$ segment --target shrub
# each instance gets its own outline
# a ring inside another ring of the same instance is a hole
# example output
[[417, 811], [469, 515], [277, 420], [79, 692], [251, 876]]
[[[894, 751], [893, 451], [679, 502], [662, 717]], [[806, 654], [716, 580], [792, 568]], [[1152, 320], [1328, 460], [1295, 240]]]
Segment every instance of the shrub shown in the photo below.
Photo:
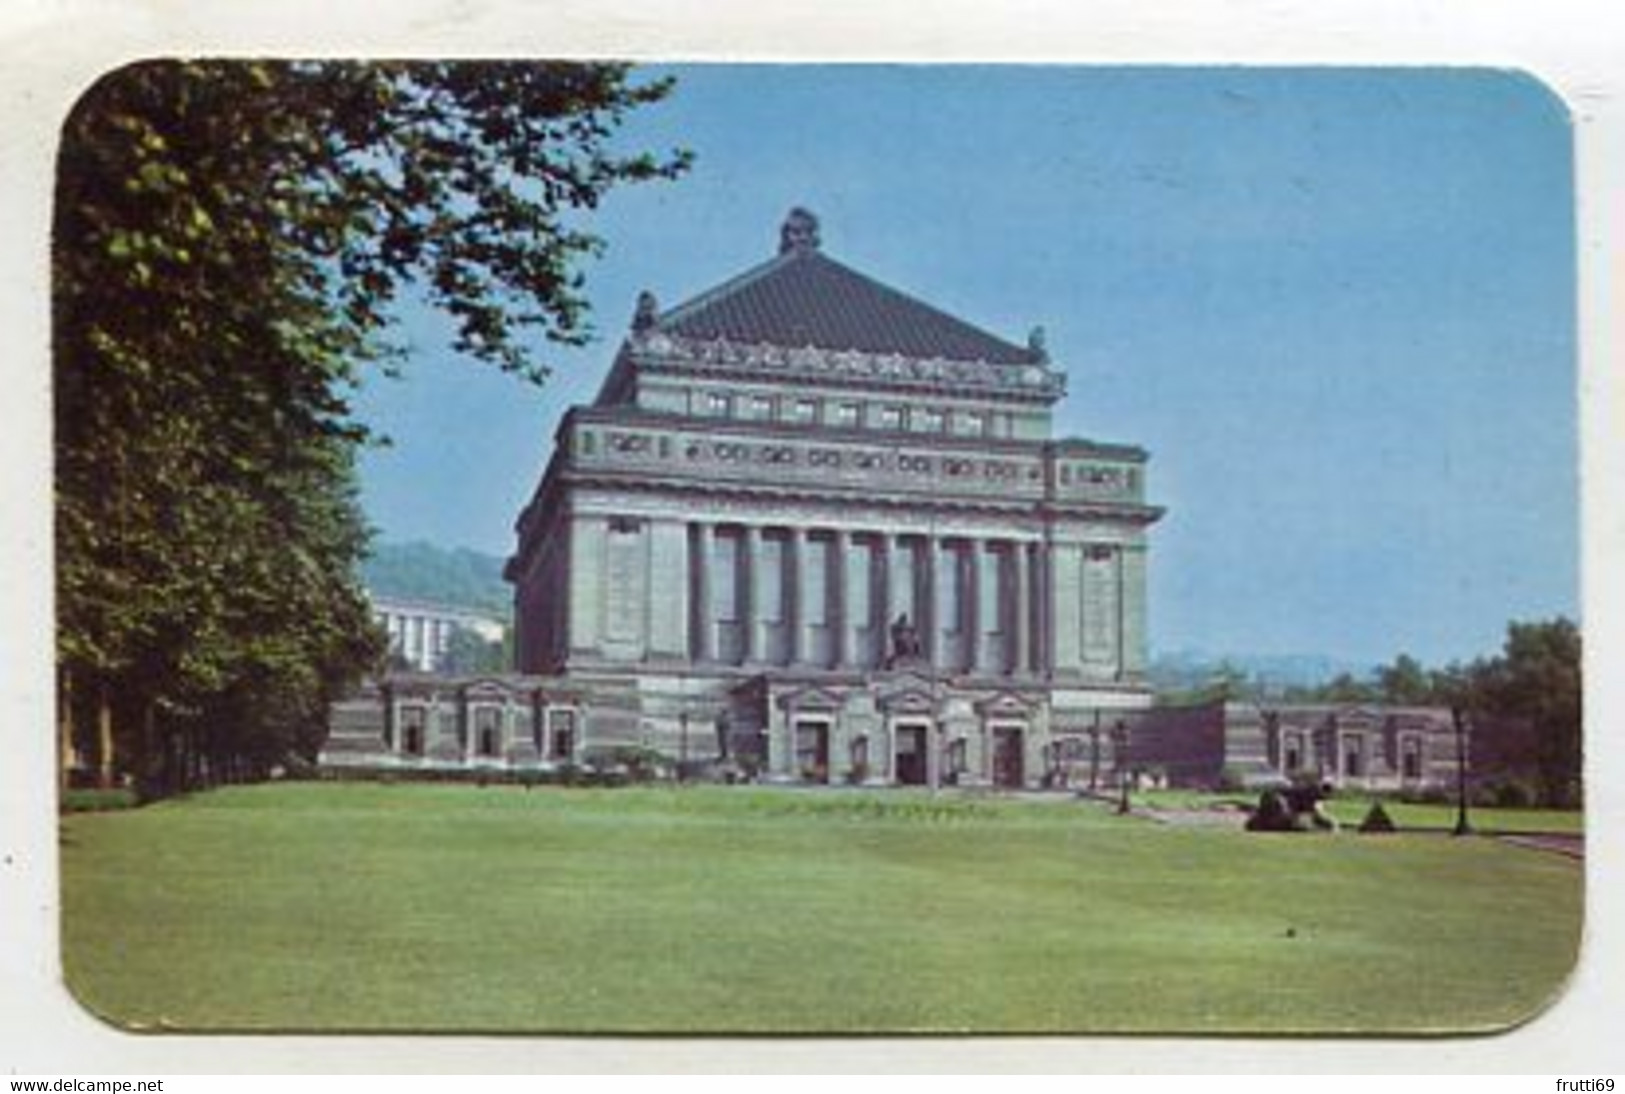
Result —
[[1226, 765], [1221, 771], [1214, 785], [1215, 791], [1223, 793], [1233, 793], [1243, 791], [1247, 788], [1246, 780], [1241, 770], [1234, 766]]
[[1388, 833], [1393, 832], [1397, 829], [1391, 818], [1380, 801], [1373, 801], [1363, 820], [1358, 827], [1358, 831], [1362, 833]]
[[1528, 808], [1534, 806], [1539, 798], [1536, 788], [1527, 781], [1514, 777], [1510, 777], [1491, 785], [1492, 805], [1504, 808]]

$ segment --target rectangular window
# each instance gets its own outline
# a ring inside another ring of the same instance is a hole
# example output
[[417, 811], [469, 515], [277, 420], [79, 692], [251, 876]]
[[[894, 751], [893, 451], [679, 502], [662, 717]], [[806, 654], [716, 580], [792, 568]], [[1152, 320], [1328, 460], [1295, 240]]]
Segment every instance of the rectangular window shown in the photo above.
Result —
[[964, 412], [961, 419], [961, 429], [966, 435], [977, 436], [985, 435], [987, 428], [987, 418], [983, 412]]
[[811, 399], [797, 399], [793, 405], [792, 415], [795, 421], [804, 424], [810, 424], [815, 422], [817, 418], [818, 403]]
[[771, 397], [758, 395], [751, 398], [750, 403], [750, 414], [753, 419], [760, 420], [771, 420], [773, 416], [773, 401]]
[[725, 393], [711, 392], [706, 395], [705, 399], [706, 413], [714, 417], [728, 417], [731, 412], [731, 397]]
[[978, 628], [986, 634], [1000, 634], [1004, 629], [1000, 611], [1000, 590], [1007, 553], [998, 549], [975, 551], [975, 563], [977, 567]]
[[951, 634], [961, 630], [962, 599], [964, 572], [962, 553], [957, 545], [939, 544], [937, 563], [937, 596], [936, 601], [938, 629]]
[[860, 423], [861, 406], [856, 403], [841, 403], [836, 406], [835, 424], [842, 428], [857, 428]]
[[770, 624], [777, 624], [784, 621], [784, 594], [785, 540], [779, 535], [764, 535], [760, 542], [760, 549], [757, 561], [761, 571], [757, 579], [757, 588], [762, 601], [756, 614], [759, 621]]
[[636, 522], [611, 520], [606, 542], [604, 563], [606, 576], [604, 601], [605, 621], [605, 637], [613, 641], [632, 641], [637, 638], [642, 624], [641, 616], [643, 591], [642, 571], [644, 562], [644, 547], [640, 529]]
[[872, 617], [872, 601], [871, 592], [873, 579], [872, 546], [868, 541], [850, 541], [848, 546], [846, 572], [848, 587], [848, 602], [853, 622], [860, 627], [870, 626]]
[[920, 430], [930, 433], [941, 433], [945, 431], [946, 417], [944, 410], [933, 408], [927, 408], [915, 412], [914, 419]]
[[879, 426], [883, 429], [895, 431], [903, 429], [904, 417], [903, 407], [895, 406], [886, 406], [881, 409]]
[[711, 553], [711, 593], [715, 618], [720, 622], [735, 623], [739, 616], [738, 582], [740, 559], [740, 538], [738, 534], [719, 531], [715, 538]]
[[828, 611], [828, 580], [831, 550], [831, 543], [828, 539], [809, 537], [805, 543], [806, 556], [803, 568], [804, 580], [804, 622], [810, 626], [826, 626], [829, 620]]

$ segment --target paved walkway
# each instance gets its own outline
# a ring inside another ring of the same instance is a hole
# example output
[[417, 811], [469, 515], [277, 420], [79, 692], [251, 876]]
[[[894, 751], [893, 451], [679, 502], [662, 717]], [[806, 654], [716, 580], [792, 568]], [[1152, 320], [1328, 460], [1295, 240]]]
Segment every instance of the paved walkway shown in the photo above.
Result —
[[[1135, 806], [1134, 814], [1169, 826], [1223, 828], [1243, 830], [1248, 816], [1245, 810], [1219, 806], [1206, 809], [1154, 809]], [[1584, 835], [1575, 833], [1480, 833], [1485, 836], [1510, 845], [1562, 855], [1583, 862], [1585, 855]], [[1427, 834], [1448, 835], [1447, 830], [1428, 830], [1410, 829], [1409, 834]], [[1357, 826], [1344, 824], [1342, 832], [1357, 833]]]
[[1583, 834], [1571, 833], [1521, 833], [1519, 834], [1499, 834], [1494, 837], [1505, 843], [1560, 854], [1574, 859], [1583, 861], [1585, 857], [1585, 843]]

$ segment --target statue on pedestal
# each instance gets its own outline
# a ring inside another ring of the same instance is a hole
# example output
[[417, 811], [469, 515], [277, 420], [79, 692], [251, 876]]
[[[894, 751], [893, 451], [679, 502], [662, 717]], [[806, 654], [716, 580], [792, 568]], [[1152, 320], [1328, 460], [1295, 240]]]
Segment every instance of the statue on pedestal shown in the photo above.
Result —
[[917, 630], [910, 620], [907, 613], [902, 613], [892, 624], [890, 630], [890, 655], [887, 660], [887, 668], [922, 661], [922, 647]]

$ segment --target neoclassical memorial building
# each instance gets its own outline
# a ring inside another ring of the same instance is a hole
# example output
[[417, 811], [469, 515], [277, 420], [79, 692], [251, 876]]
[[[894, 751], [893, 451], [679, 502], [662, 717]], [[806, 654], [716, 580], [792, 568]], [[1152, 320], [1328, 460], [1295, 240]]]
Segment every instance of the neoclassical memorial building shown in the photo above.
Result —
[[337, 711], [323, 763], [527, 765], [577, 760], [594, 747], [641, 744], [675, 757], [737, 761], [778, 780], [1033, 786], [1099, 736], [1101, 727], [1145, 709], [1147, 531], [1163, 511], [1147, 501], [1146, 451], [1132, 445], [1053, 436], [1052, 413], [1067, 389], [1037, 330], [1021, 345], [977, 328], [844, 265], [823, 251], [818, 220], [798, 208], [783, 222], [775, 256], [669, 310], [645, 292], [595, 401], [563, 416], [552, 457], [516, 523], [517, 545], [505, 572], [515, 589], [516, 673], [467, 681], [411, 673], [381, 681]]

